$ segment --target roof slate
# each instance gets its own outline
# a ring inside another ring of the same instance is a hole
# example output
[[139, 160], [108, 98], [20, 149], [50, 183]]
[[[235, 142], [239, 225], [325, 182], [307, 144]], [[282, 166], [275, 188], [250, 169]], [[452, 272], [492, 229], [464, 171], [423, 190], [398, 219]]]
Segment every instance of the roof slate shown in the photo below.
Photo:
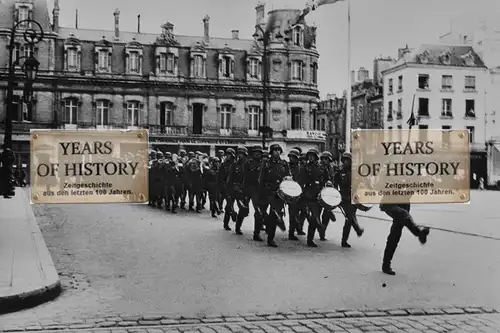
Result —
[[[157, 38], [160, 37], [161, 33], [156, 34], [150, 33], [146, 33], [128, 32], [120, 31], [120, 38], [118, 41], [114, 41], [114, 31], [106, 30], [81, 29], [61, 27], [59, 31], [59, 38], [66, 39], [72, 35], [82, 41], [89, 41], [96, 42], [101, 40], [104, 36], [109, 41], [113, 41], [113, 43], [122, 43], [126, 44], [134, 39], [138, 42], [144, 45], [151, 45], [155, 43]], [[234, 50], [240, 50], [251, 51], [255, 42], [253, 39], [238, 39], [214, 37], [210, 37], [210, 42], [207, 48], [219, 49], [223, 49], [227, 47]], [[189, 47], [193, 47], [203, 42], [203, 36], [197, 36], [175, 35], [176, 40], [179, 42], [180, 46]]]
[[[459, 45], [458, 46], [452, 45], [444, 45], [423, 44], [419, 48], [411, 50], [410, 52], [405, 54], [402, 58], [397, 61], [393, 67], [397, 67], [404, 64], [418, 64], [435, 65], [457, 67], [467, 67], [486, 68], [485, 64], [478, 54], [473, 49], [471, 46]], [[467, 63], [461, 58], [469, 53], [472, 55], [474, 60], [473, 63]], [[448, 64], [441, 62], [441, 56], [447, 52], [450, 56], [450, 61]], [[418, 56], [426, 52], [427, 54], [427, 62], [423, 63]]]

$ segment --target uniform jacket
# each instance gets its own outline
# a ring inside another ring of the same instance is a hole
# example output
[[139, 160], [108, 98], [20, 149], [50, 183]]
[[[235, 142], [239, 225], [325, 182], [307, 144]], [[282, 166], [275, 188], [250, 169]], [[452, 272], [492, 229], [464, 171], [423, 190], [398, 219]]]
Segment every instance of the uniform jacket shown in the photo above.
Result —
[[298, 182], [299, 184], [302, 183], [301, 178], [301, 174], [303, 167], [303, 165], [299, 162], [295, 163], [289, 163], [289, 166], [290, 172], [294, 181]]
[[260, 180], [259, 182], [262, 189], [267, 192], [277, 192], [280, 184], [286, 176], [290, 176], [290, 170], [287, 162], [280, 158], [276, 159], [270, 158], [265, 160], [262, 169]]
[[222, 185], [226, 185], [227, 184], [227, 180], [231, 166], [234, 162], [226, 159], [221, 165], [218, 172], [218, 178], [220, 182]]
[[263, 165], [263, 160], [252, 159], [247, 162], [247, 164], [245, 170], [245, 180], [244, 187], [247, 189], [258, 188], [259, 177], [260, 175], [261, 169]]
[[216, 164], [211, 164], [204, 172], [204, 180], [209, 184], [213, 184], [218, 182], [218, 180], [219, 166]]
[[336, 188], [338, 188], [343, 200], [351, 200], [351, 169], [349, 168], [342, 168], [340, 171], [335, 174], [334, 184]]
[[241, 192], [243, 189], [244, 184], [245, 180], [245, 174], [246, 164], [245, 159], [240, 159], [236, 161], [230, 166], [230, 167], [227, 179], [227, 183], [230, 188], [236, 191]]
[[304, 194], [307, 198], [312, 199], [316, 199], [328, 180], [329, 180], [329, 175], [328, 170], [320, 165], [319, 162], [308, 162], [303, 168], [301, 174], [302, 174], [301, 178], [303, 189]]

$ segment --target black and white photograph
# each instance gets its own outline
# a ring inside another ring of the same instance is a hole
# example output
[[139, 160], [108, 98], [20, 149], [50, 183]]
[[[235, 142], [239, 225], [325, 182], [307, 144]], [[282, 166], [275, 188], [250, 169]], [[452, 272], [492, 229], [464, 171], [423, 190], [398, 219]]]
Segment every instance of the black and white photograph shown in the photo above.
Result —
[[0, 0], [0, 333], [367, 333], [500, 332], [500, 2], [496, 0], [140, 0]]

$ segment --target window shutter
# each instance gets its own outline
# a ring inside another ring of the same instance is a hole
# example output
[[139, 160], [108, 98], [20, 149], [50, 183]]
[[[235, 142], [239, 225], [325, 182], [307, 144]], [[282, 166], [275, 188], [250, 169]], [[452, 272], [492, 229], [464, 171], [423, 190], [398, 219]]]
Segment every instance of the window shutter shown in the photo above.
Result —
[[306, 75], [306, 67], [304, 63], [302, 62], [300, 63], [301, 65], [302, 74], [301, 77], [302, 75], [301, 80], [304, 81], [305, 81]]
[[96, 51], [94, 53], [94, 66], [96, 72], [99, 68], [99, 53], [100, 52]]
[[16, 21], [16, 24], [19, 20], [19, 10], [20, 9], [16, 8], [13, 14], [13, 19], [15, 23]]
[[161, 71], [162, 70], [161, 65], [161, 57], [160, 55], [156, 55], [156, 72], [158, 75]]
[[223, 74], [223, 62], [221, 57], [219, 57], [218, 64], [219, 72], [219, 76], [221, 76], [222, 78]]
[[246, 74], [249, 75], [251, 74], [251, 64], [250, 59], [246, 59]]
[[65, 100], [61, 100], [60, 103], [60, 111], [61, 119], [63, 123], [66, 123], [67, 119], [66, 115], [65, 102], [66, 104]]
[[206, 68], [207, 62], [206, 58], [203, 58], [202, 65], [202, 76], [205, 77], [206, 77]]
[[77, 70], [81, 70], [81, 61], [82, 53], [79, 49], [77, 52], [77, 56], [76, 58], [77, 62], [76, 67], [77, 65]]
[[290, 62], [288, 62], [288, 66], [289, 78], [293, 80], [294, 79], [293, 74], [294, 74], [293, 72], [292, 63]]
[[112, 61], [112, 54], [111, 49], [108, 54], [108, 71], [112, 72], [111, 71]]
[[234, 75], [235, 65], [235, 60], [233, 59], [231, 59], [230, 74], [232, 76]]
[[191, 77], [194, 76], [194, 57], [191, 57], [190, 62], [190, 75]]
[[259, 60], [257, 63], [257, 77], [260, 78], [262, 74], [262, 61]]
[[174, 58], [174, 74], [177, 75], [178, 73], [178, 66], [179, 58], [180, 57], [176, 56]]
[[130, 55], [127, 51], [125, 54], [125, 67], [126, 73], [130, 73]]
[[139, 54], [139, 60], [138, 58], [139, 64], [138, 69], [138, 73], [141, 74], [143, 73], [142, 67], [143, 63], [143, 55], [141, 54]]
[[[34, 10], [30, 9], [28, 11], [28, 18], [29, 20], [33, 20], [33, 11]], [[27, 26], [29, 28], [31, 28], [31, 23], [28, 23]]]

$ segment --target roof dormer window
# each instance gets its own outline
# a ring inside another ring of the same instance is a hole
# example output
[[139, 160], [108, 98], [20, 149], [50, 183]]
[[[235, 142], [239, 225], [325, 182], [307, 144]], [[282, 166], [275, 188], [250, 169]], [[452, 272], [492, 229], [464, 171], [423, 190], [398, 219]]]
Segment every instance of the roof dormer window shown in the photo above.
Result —
[[234, 56], [231, 52], [231, 51], [226, 45], [225, 49], [220, 52], [218, 56], [219, 70], [219, 77], [222, 78], [230, 78], [230, 79], [234, 78], [235, 63]]
[[[33, 8], [31, 3], [18, 3], [15, 5], [15, 9], [14, 16], [15, 14], [14, 20], [17, 24], [23, 21], [30, 20], [32, 19], [33, 12]], [[19, 25], [19, 28], [24, 29], [32, 28], [29, 22], [24, 22]]]
[[128, 43], [125, 49], [125, 58], [126, 74], [133, 74], [138, 75], [142, 74], [143, 54], [143, 47], [134, 37], [132, 41]]
[[96, 44], [95, 49], [95, 71], [102, 73], [111, 73], [112, 69], [111, 67], [112, 63], [112, 44], [103, 36], [101, 40]]
[[468, 66], [474, 66], [475, 64], [474, 55], [473, 57], [472, 51], [469, 51], [469, 52], [461, 56], [462, 61]]
[[449, 51], [447, 51], [442, 54], [441, 53], [440, 59], [443, 65], [449, 65], [451, 62], [451, 55]]
[[427, 51], [425, 51], [418, 55], [419, 62], [424, 64], [428, 63], [429, 59], [428, 60], [429, 55]]
[[296, 46], [303, 46], [304, 44], [304, 30], [302, 26], [300, 25], [298, 25], [293, 28], [292, 33], [293, 44]]
[[77, 72], [81, 70], [81, 58], [82, 54], [81, 49], [81, 42], [74, 34], [70, 34], [69, 38], [65, 40], [64, 47], [64, 67], [66, 71]]

